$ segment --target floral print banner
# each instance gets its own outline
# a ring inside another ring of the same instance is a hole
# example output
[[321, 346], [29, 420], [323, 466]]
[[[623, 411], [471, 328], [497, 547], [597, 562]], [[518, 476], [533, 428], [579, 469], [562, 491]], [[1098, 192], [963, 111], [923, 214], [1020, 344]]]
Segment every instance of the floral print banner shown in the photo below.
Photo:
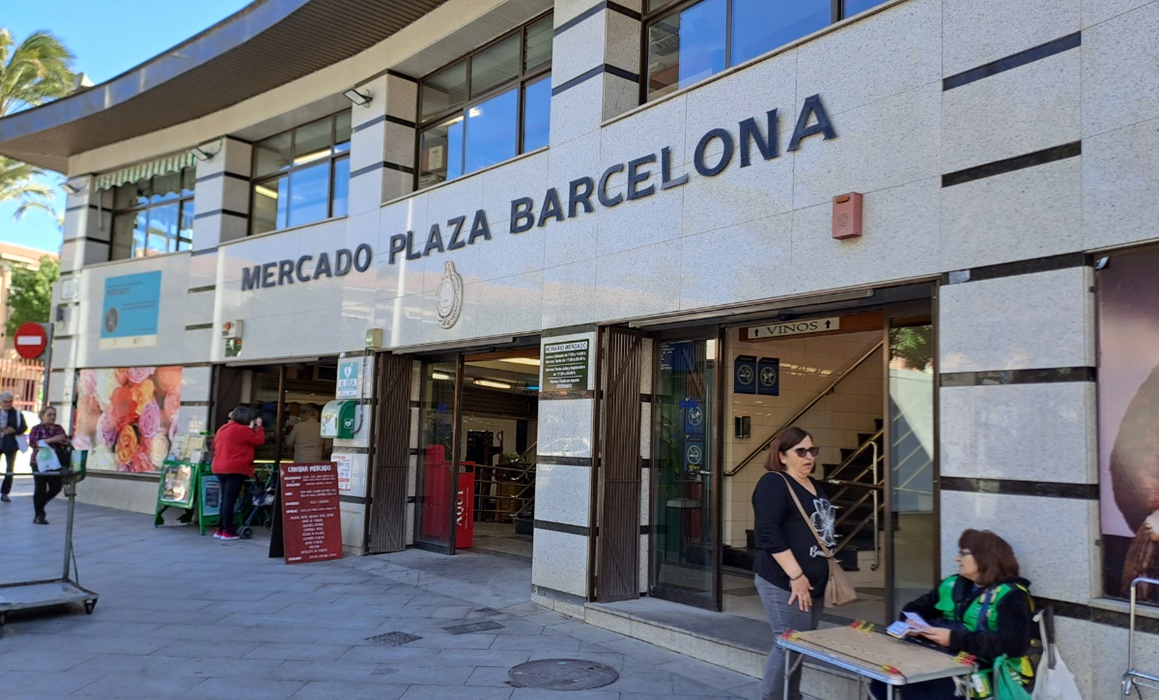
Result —
[[178, 424], [182, 368], [177, 366], [79, 370], [78, 387], [72, 444], [75, 449], [89, 449], [87, 469], [126, 472], [154, 472], [160, 469], [169, 452]]

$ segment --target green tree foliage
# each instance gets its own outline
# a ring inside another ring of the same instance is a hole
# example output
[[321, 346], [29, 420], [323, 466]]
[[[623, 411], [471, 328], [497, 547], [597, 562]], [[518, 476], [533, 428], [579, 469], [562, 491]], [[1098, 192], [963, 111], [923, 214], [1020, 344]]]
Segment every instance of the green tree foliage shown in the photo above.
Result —
[[59, 264], [51, 256], [44, 256], [39, 260], [40, 269], [33, 269], [24, 265], [13, 265], [8, 302], [9, 316], [6, 327], [7, 337], [13, 337], [18, 327], [26, 322], [46, 323], [50, 320], [52, 292], [53, 285], [59, 278]]
[[932, 361], [931, 326], [913, 326], [891, 329], [890, 333], [891, 357], [903, 359], [908, 367], [915, 370], [924, 371]]
[[[42, 31], [33, 32], [18, 44], [7, 29], [0, 27], [0, 117], [59, 98], [72, 92], [76, 77], [72, 69], [73, 56], [53, 34]], [[17, 200], [22, 202], [16, 211], [17, 220], [30, 208], [42, 209], [56, 216], [49, 205], [54, 195], [52, 188], [35, 180], [45, 174], [41, 169], [0, 156], [0, 201]]]

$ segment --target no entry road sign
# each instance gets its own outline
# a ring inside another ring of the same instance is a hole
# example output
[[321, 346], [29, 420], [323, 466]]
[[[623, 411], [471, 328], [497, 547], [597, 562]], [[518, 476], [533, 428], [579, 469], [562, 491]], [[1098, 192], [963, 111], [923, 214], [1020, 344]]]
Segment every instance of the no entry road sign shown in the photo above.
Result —
[[47, 346], [48, 340], [47, 333], [41, 324], [33, 322], [28, 322], [21, 325], [18, 329], [15, 336], [15, 347], [18, 354], [25, 359], [35, 359], [42, 355]]

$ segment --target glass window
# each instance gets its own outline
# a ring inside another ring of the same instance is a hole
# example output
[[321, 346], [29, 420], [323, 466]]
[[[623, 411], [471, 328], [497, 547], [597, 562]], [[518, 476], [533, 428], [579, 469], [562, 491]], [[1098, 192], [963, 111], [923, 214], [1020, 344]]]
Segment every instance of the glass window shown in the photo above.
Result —
[[520, 74], [520, 47], [521, 37], [516, 33], [471, 57], [471, 94], [472, 98], [487, 94], [493, 90], [518, 78]]
[[419, 182], [420, 188], [457, 178], [463, 174], [463, 116], [457, 116], [450, 120], [424, 131], [421, 136]]
[[705, 0], [684, 10], [671, 14], [649, 27], [648, 64], [648, 79], [649, 97], [654, 98], [687, 86], [723, 70], [727, 65], [725, 57], [727, 0]]
[[553, 21], [552, 17], [548, 16], [528, 27], [526, 31], [525, 47], [524, 70], [532, 70], [550, 63], [552, 55]]
[[551, 95], [551, 78], [544, 78], [526, 86], [524, 93], [524, 127], [522, 151], [527, 152], [547, 145], [549, 138]]
[[433, 116], [462, 105], [466, 97], [466, 61], [462, 61], [427, 78], [422, 81], [420, 120], [425, 120]]
[[550, 124], [550, 75], [553, 23], [552, 15], [548, 14], [520, 28], [490, 45], [420, 81], [419, 160], [416, 177], [417, 187], [422, 188], [453, 179], [547, 144]]
[[468, 109], [468, 116], [466, 124], [466, 161], [465, 172], [472, 172], [515, 156], [518, 151], [518, 89], [513, 89]]
[[289, 227], [303, 225], [348, 213], [349, 149], [351, 134], [351, 117], [348, 111], [303, 125], [255, 144], [250, 233], [257, 234]]
[[685, 87], [738, 64], [790, 43], [829, 25], [835, 16], [847, 17], [880, 4], [886, 0], [703, 0], [693, 3], [679, 3], [672, 0], [648, 0], [645, 22], [647, 28], [646, 99], [651, 100]]
[[807, 35], [828, 25], [831, 19], [830, 0], [733, 0], [731, 50], [731, 64], [735, 65], [755, 57]]
[[136, 258], [188, 250], [192, 248], [194, 207], [195, 168], [185, 168], [178, 172], [166, 173], [119, 186], [113, 191], [113, 226], [109, 260]]

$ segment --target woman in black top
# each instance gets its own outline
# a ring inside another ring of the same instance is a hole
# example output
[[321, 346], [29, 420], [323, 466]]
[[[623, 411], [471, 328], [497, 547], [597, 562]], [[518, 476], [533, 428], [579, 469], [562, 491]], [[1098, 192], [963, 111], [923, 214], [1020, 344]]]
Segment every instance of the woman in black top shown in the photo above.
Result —
[[[753, 494], [755, 542], [758, 553], [754, 561], [755, 581], [775, 638], [788, 629], [803, 631], [816, 629], [822, 612], [825, 588], [828, 582], [828, 563], [813, 534], [813, 527], [829, 548], [835, 547], [834, 526], [835, 510], [817, 482], [810, 476], [814, 469], [819, 448], [815, 447], [809, 433], [797, 427], [789, 427], [781, 432], [770, 447], [766, 468], [769, 472], [760, 479]], [[774, 646], [766, 662], [761, 689], [761, 700], [800, 700], [800, 668], [790, 678], [789, 698], [784, 698], [785, 655]], [[803, 518], [790, 493], [791, 488], [813, 524]]]

